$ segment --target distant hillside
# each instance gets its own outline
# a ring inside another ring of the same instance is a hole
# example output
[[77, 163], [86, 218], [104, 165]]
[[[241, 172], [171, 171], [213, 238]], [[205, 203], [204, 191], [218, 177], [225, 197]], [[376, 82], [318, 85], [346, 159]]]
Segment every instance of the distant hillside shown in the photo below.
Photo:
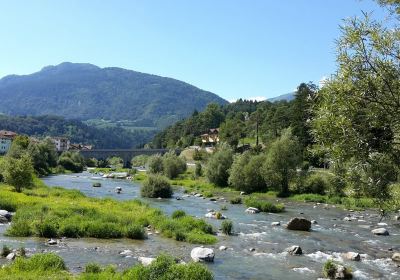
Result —
[[227, 104], [225, 100], [214, 94], [177, 80], [118, 68], [100, 68], [95, 65], [65, 62], [56, 66], [47, 66], [40, 71], [32, 74], [19, 76], [15, 75], [6, 76], [0, 80], [0, 113], [8, 115], [59, 115], [67, 118], [84, 120], [95, 119], [101, 119], [115, 121], [127, 120], [133, 122], [133, 126], [144, 127], [164, 127], [190, 115], [195, 110], [201, 111], [210, 103]]
[[295, 95], [296, 93], [294, 92], [290, 92], [292, 93], [289, 93], [277, 96], [277, 97], [267, 99], [268, 101], [273, 102], [282, 101], [287, 100], [285, 101], [290, 101], [294, 99], [295, 99]]
[[9, 130], [14, 131], [20, 134], [25, 134], [31, 136], [41, 137], [52, 136], [66, 136], [74, 143], [91, 144], [95, 146], [95, 148], [135, 148], [141, 146], [146, 143], [155, 135], [156, 131], [142, 130], [128, 131], [124, 129], [115, 127], [111, 127], [104, 129], [92, 127], [85, 124], [78, 120], [67, 120], [61, 117], [53, 116], [19, 117], [11, 117], [3, 115], [0, 115], [0, 130]]

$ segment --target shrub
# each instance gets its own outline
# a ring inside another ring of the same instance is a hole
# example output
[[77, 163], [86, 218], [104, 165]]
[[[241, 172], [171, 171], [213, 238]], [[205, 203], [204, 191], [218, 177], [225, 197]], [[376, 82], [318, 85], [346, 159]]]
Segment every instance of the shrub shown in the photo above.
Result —
[[85, 235], [88, 237], [103, 238], [105, 239], [110, 238], [119, 238], [123, 236], [122, 230], [121, 229], [117, 224], [113, 223], [104, 223], [97, 221], [93, 221], [95, 222], [88, 222], [86, 225], [86, 231]]
[[67, 222], [67, 223], [62, 224], [59, 229], [58, 235], [63, 237], [74, 238], [78, 238], [82, 236], [84, 234], [81, 232], [81, 228], [78, 225]]
[[179, 218], [186, 216], [186, 213], [182, 210], [176, 210], [172, 213], [171, 217], [172, 215], [172, 218], [176, 219]]
[[231, 204], [241, 204], [242, 202], [242, 198], [240, 197], [233, 197], [235, 198], [231, 198], [230, 201]]
[[245, 205], [248, 207], [253, 207], [258, 208], [261, 212], [276, 213], [283, 212], [284, 210], [284, 205], [282, 204], [274, 204], [270, 202], [256, 199], [257, 198], [251, 197], [249, 197], [245, 199]]
[[96, 263], [88, 263], [87, 265], [86, 263], [85, 269], [85, 273], [101, 273], [102, 271], [102, 269], [100, 265]]
[[57, 255], [53, 253], [40, 253], [34, 255], [30, 258], [27, 259], [23, 258], [17, 258], [13, 265], [17, 270], [24, 271], [56, 271], [67, 270], [63, 259]]
[[142, 240], [146, 238], [146, 233], [143, 227], [139, 225], [130, 225], [132, 226], [128, 226], [125, 233], [127, 238], [134, 239]]
[[36, 229], [39, 237], [44, 237], [48, 238], [57, 237], [57, 230], [58, 226], [54, 221], [50, 220], [46, 220], [42, 223], [40, 223], [36, 225]]
[[186, 171], [187, 166], [185, 161], [183, 158], [179, 157], [174, 153], [171, 152], [164, 155], [163, 160], [163, 172], [167, 177], [171, 179], [175, 178], [180, 174], [181, 174]]
[[22, 155], [22, 157], [17, 159], [8, 156], [4, 157], [1, 163], [0, 169], [5, 182], [10, 185], [14, 187], [17, 192], [21, 192], [25, 188], [32, 186], [33, 182], [33, 175], [34, 171], [31, 158], [27, 155]]
[[10, 236], [22, 237], [26, 237], [31, 236], [32, 232], [30, 225], [28, 222], [29, 221], [14, 219], [13, 224], [12, 222], [11, 227], [8, 228], [6, 233]]
[[147, 155], [140, 155], [133, 157], [131, 161], [131, 165], [134, 167], [140, 167], [145, 166], [149, 158], [149, 156]]
[[231, 235], [233, 229], [233, 225], [232, 221], [224, 220], [221, 225], [222, 228], [222, 232], [227, 235]]
[[67, 170], [69, 170], [73, 172], [82, 172], [84, 168], [85, 164], [85, 161], [83, 157], [77, 152], [66, 151], [61, 154], [58, 161], [58, 164]]
[[2, 251], [1, 252], [1, 256], [4, 257], [5, 257], [11, 253], [11, 249], [6, 245], [3, 245]]
[[145, 180], [141, 189], [141, 195], [144, 197], [156, 198], [159, 197], [165, 198], [169, 198], [171, 197], [173, 192], [170, 184], [167, 178], [158, 174], [149, 174], [148, 178]]
[[326, 178], [326, 177], [321, 174], [317, 173], [312, 173], [305, 181], [305, 188], [304, 192], [306, 193], [310, 193], [319, 194], [323, 195], [328, 188], [328, 182]]
[[162, 155], [154, 155], [150, 157], [149, 158], [147, 162], [147, 168], [150, 173], [154, 173], [154, 174], [163, 172], [163, 158], [160, 156]]
[[186, 239], [186, 234], [182, 233], [184, 232], [178, 231], [176, 232], [175, 233], [175, 240], [178, 241], [185, 241]]
[[201, 163], [199, 163], [197, 162], [195, 166], [195, 176], [198, 177], [202, 176], [202, 167]]

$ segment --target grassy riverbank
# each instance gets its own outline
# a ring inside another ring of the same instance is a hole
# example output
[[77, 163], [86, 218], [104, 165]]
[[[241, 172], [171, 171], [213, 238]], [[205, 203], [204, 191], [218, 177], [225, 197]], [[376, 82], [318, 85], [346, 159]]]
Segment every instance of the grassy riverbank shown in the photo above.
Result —
[[214, 275], [204, 266], [198, 263], [180, 264], [176, 263], [173, 257], [162, 255], [158, 257], [152, 264], [146, 267], [142, 265], [137, 265], [121, 272], [117, 272], [114, 266], [102, 267], [95, 263], [87, 264], [83, 273], [74, 275], [69, 273], [62, 258], [52, 253], [37, 254], [29, 258], [19, 257], [12, 263], [0, 268], [0, 279], [9, 280], [42, 280], [46, 279], [59, 280], [101, 280], [99, 279], [130, 280], [173, 279], [190, 280], [194, 279], [203, 280], [212, 280]]
[[21, 193], [14, 192], [12, 187], [5, 185], [0, 185], [0, 209], [17, 212], [7, 233], [11, 236], [67, 237], [73, 238], [80, 237], [146, 239], [145, 227], [150, 225], [152, 229], [159, 231], [161, 235], [181, 241], [202, 244], [211, 244], [217, 241], [216, 237], [212, 235], [213, 230], [211, 226], [202, 220], [187, 216], [176, 219], [171, 218], [165, 215], [158, 209], [152, 208], [139, 200], [123, 201], [118, 201], [108, 198], [104, 199], [90, 198], [75, 190], [68, 190], [56, 187], [52, 188], [45, 186], [41, 181], [36, 179], [34, 188], [25, 190]]

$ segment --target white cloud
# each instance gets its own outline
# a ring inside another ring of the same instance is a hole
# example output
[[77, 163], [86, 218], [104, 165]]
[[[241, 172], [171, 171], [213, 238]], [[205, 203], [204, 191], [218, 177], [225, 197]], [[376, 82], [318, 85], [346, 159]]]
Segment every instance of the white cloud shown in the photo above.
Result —
[[259, 101], [263, 101], [267, 99], [266, 97], [262, 96], [257, 96], [253, 97], [245, 98], [248, 100]]

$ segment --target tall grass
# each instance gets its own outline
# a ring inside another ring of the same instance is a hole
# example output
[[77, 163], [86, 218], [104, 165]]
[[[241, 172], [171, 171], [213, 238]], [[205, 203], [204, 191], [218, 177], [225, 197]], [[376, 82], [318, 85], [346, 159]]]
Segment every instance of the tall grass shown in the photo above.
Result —
[[69, 237], [71, 238], [84, 237], [107, 238], [124, 238], [141, 239], [147, 238], [143, 227], [150, 225], [160, 231], [163, 236], [174, 238], [177, 233], [182, 233], [186, 236], [180, 241], [187, 241], [192, 243], [207, 244], [216, 242], [216, 238], [212, 235], [213, 231], [212, 227], [204, 221], [188, 216], [177, 219], [170, 218], [163, 214], [160, 210], [153, 208], [138, 200], [124, 201], [117, 201], [109, 198], [103, 199], [85, 197], [80, 191], [57, 188], [51, 188], [44, 186], [40, 186], [22, 193], [13, 192], [10, 186], [0, 185], [0, 209], [9, 208], [16, 212], [12, 223], [7, 232], [11, 236]]
[[244, 201], [245, 205], [248, 207], [254, 207], [258, 209], [263, 212], [274, 213], [276, 213], [283, 212], [285, 208], [283, 204], [274, 204], [268, 201], [255, 198], [256, 197], [248, 196]]

